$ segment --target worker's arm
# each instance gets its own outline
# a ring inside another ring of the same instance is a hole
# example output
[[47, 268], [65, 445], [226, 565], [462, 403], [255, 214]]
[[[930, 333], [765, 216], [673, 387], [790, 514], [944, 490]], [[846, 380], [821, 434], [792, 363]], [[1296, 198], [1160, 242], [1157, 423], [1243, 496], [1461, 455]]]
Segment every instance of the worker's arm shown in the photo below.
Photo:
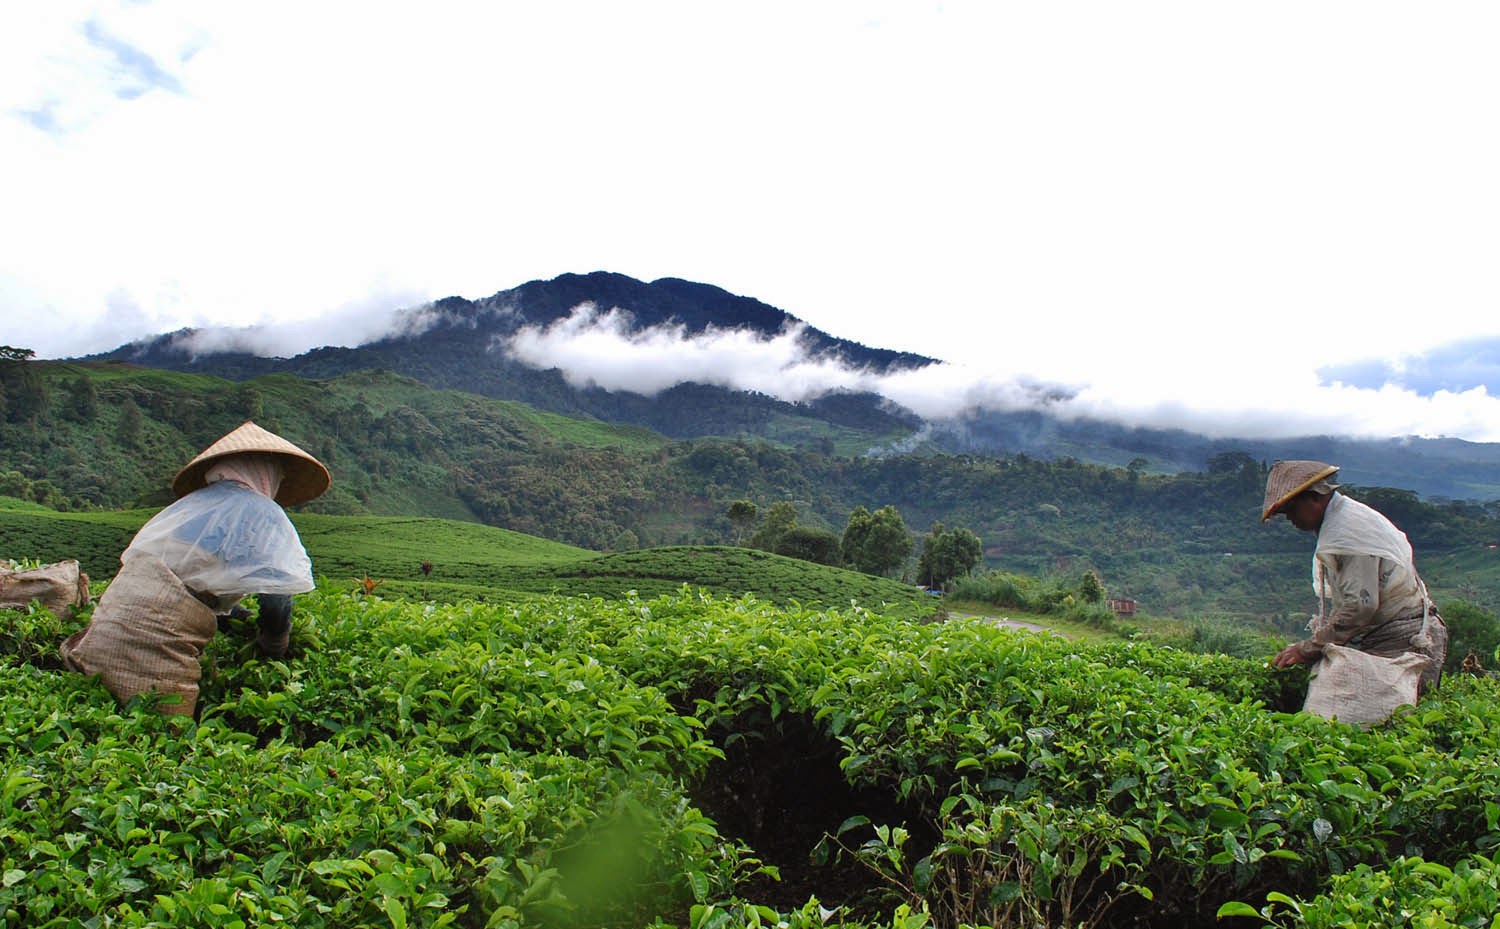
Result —
[[1334, 564], [1329, 578], [1333, 602], [1330, 612], [1319, 622], [1310, 638], [1289, 645], [1276, 656], [1275, 663], [1279, 668], [1316, 661], [1321, 656], [1325, 646], [1331, 644], [1343, 645], [1369, 627], [1379, 606], [1379, 584], [1380, 558], [1374, 554], [1332, 555]]
[[1344, 644], [1367, 629], [1373, 620], [1380, 603], [1380, 558], [1374, 554], [1334, 555], [1335, 569], [1332, 574], [1334, 600], [1330, 613], [1318, 627], [1309, 641], [1315, 644], [1320, 655], [1323, 646], [1329, 644]]
[[258, 595], [257, 641], [262, 653], [271, 658], [284, 658], [289, 646], [289, 634], [291, 626], [292, 596], [280, 594], [263, 594]]

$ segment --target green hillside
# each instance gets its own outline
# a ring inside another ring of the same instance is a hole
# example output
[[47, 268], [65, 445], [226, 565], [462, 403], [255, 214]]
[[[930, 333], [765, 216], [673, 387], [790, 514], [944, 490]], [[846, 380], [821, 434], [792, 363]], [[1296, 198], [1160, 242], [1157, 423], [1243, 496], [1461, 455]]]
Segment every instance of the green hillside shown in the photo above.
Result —
[[[1169, 475], [1024, 455], [858, 455], [857, 431], [810, 436], [793, 445], [736, 437], [673, 441], [650, 431], [545, 413], [520, 404], [438, 389], [383, 371], [366, 371], [316, 381], [278, 374], [241, 382], [104, 363], [29, 362], [40, 399], [31, 413], [0, 421], [0, 493], [67, 511], [141, 511], [167, 504], [170, 476], [202, 448], [249, 417], [295, 441], [327, 463], [335, 476], [331, 492], [298, 510], [297, 516], [428, 517], [503, 529], [599, 553], [733, 544], [745, 536], [726, 518], [730, 504], [746, 499], [762, 509], [790, 502], [804, 527], [840, 533], [854, 507], [894, 506], [917, 538], [936, 524], [970, 529], [982, 539], [987, 568], [1036, 575], [1097, 573], [1111, 594], [1133, 598], [1154, 615], [1219, 614], [1257, 620], [1283, 620], [1310, 610], [1306, 564], [1312, 540], [1278, 520], [1264, 526], [1257, 520], [1266, 464], [1241, 453], [1217, 453], [1203, 471]], [[1423, 501], [1404, 489], [1347, 487], [1349, 492], [1387, 512], [1412, 539], [1425, 577], [1437, 598], [1462, 597], [1494, 610], [1500, 601], [1500, 507], [1465, 501]], [[384, 570], [373, 544], [368, 555], [329, 562], [337, 576], [389, 575], [389, 582], [472, 583], [444, 573], [444, 557], [421, 557], [438, 567], [431, 576], [413, 577], [411, 560]], [[102, 540], [97, 558], [108, 566], [125, 539], [120, 530]]]
[[[321, 587], [355, 591], [368, 579], [379, 595], [431, 600], [490, 600], [540, 594], [583, 595], [614, 599], [634, 593], [644, 597], [673, 594], [685, 587], [732, 598], [749, 594], [772, 603], [835, 606], [857, 603], [866, 608], [908, 617], [927, 616], [937, 609], [932, 597], [907, 584], [748, 549], [723, 546], [679, 546], [603, 554], [493, 527], [450, 520], [410, 517], [348, 517], [299, 513], [292, 517], [312, 560]], [[0, 497], [0, 558], [33, 559], [46, 562], [76, 558], [93, 581], [106, 581], [118, 570], [120, 553], [153, 510], [59, 514], [37, 505]]]

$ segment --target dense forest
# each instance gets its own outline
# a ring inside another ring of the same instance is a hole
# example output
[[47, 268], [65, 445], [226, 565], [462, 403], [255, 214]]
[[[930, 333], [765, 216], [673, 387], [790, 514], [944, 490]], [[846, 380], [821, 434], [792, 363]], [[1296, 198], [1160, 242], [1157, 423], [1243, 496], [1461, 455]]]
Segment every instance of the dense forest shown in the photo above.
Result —
[[[735, 501], [790, 505], [802, 527], [841, 534], [855, 508], [893, 507], [917, 536], [938, 524], [969, 529], [982, 540], [985, 567], [1036, 574], [1096, 572], [1110, 590], [1161, 613], [1220, 613], [1273, 619], [1308, 609], [1307, 559], [1312, 542], [1279, 519], [1263, 526], [1258, 519], [1267, 462], [1237, 451], [1215, 454], [1200, 471], [1171, 475], [1023, 455], [839, 455], [836, 436], [798, 448], [752, 437], [673, 440], [652, 431], [541, 412], [527, 405], [437, 389], [389, 372], [369, 371], [318, 380], [276, 374], [240, 382], [119, 364], [34, 361], [15, 351], [0, 363], [5, 416], [0, 426], [0, 493], [67, 509], [164, 506], [172, 473], [210, 442], [248, 418], [286, 436], [326, 461], [335, 476], [333, 489], [304, 510], [331, 514], [422, 515], [477, 521], [602, 552], [672, 544], [737, 544], [746, 534], [728, 515]], [[1435, 593], [1496, 607], [1500, 504], [1456, 501], [1428, 502], [1400, 488], [1348, 487], [1347, 491], [1381, 509], [1409, 534]]]

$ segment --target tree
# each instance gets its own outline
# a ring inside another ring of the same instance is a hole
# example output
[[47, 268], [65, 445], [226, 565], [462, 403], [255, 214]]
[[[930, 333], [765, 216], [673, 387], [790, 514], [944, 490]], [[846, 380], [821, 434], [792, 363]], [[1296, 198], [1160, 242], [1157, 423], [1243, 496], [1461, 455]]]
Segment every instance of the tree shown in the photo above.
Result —
[[1243, 451], [1226, 451], [1210, 456], [1206, 461], [1206, 472], [1212, 474], [1234, 474], [1246, 470], [1256, 470], [1258, 466], [1254, 458]]
[[97, 390], [91, 378], [85, 373], [68, 383], [68, 400], [66, 410], [68, 416], [75, 421], [87, 423], [96, 420], [99, 407]]
[[23, 423], [34, 419], [45, 410], [47, 398], [46, 386], [29, 361], [35, 354], [33, 350], [0, 345], [0, 393], [6, 420], [12, 423]]
[[1441, 614], [1449, 633], [1449, 642], [1445, 666], [1446, 670], [1457, 670], [1471, 651], [1485, 668], [1493, 669], [1500, 660], [1497, 650], [1500, 646], [1500, 625], [1497, 621], [1495, 614], [1465, 600], [1445, 601], [1441, 607]]
[[742, 544], [746, 533], [753, 528], [759, 516], [758, 506], [751, 501], [742, 499], [731, 502], [726, 514], [729, 521], [736, 531], [736, 545]]
[[1242, 451], [1225, 451], [1209, 457], [1206, 462], [1206, 472], [1211, 475], [1235, 475], [1234, 484], [1239, 492], [1252, 493], [1260, 487], [1265, 477], [1258, 462], [1250, 455]]
[[1104, 602], [1106, 591], [1098, 576], [1093, 570], [1085, 572], [1079, 585], [1079, 596], [1085, 603], [1098, 604]]
[[760, 526], [751, 537], [749, 544], [751, 548], [775, 552], [782, 537], [798, 526], [798, 515], [794, 505], [786, 501], [779, 501], [768, 507]]
[[775, 546], [774, 553], [814, 563], [837, 567], [841, 564], [840, 545], [839, 536], [831, 531], [809, 527], [795, 526], [782, 535]]
[[132, 397], [126, 397], [121, 406], [121, 413], [118, 426], [117, 437], [121, 444], [128, 448], [136, 448], [140, 443], [142, 435], [143, 417], [138, 405]]
[[954, 577], [968, 573], [983, 560], [983, 545], [976, 534], [964, 527], [946, 531], [941, 523], [935, 523], [923, 542], [922, 552], [919, 558], [918, 575], [930, 587], [941, 587]]
[[870, 575], [887, 576], [906, 561], [914, 546], [914, 540], [903, 519], [893, 506], [887, 505], [871, 514], [862, 504], [851, 512], [840, 545], [843, 561], [853, 569]]
[[243, 414], [246, 419], [254, 421], [264, 419], [264, 399], [260, 391], [254, 387], [240, 387], [240, 399], [243, 405]]
[[0, 496], [8, 496], [24, 500], [30, 499], [30, 491], [31, 483], [20, 471], [11, 470], [0, 471]]

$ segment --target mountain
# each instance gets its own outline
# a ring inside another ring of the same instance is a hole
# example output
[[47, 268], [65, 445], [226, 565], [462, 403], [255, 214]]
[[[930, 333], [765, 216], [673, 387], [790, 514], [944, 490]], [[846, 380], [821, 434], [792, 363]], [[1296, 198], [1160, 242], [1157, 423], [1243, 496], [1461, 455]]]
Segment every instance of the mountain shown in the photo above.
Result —
[[[84, 360], [117, 361], [153, 368], [210, 374], [238, 381], [274, 372], [321, 379], [370, 368], [394, 371], [436, 387], [519, 401], [551, 412], [649, 428], [675, 439], [706, 435], [767, 435], [775, 422], [808, 421], [868, 432], [872, 437], [908, 434], [921, 424], [915, 416], [892, 408], [876, 395], [837, 394], [805, 404], [791, 404], [768, 396], [701, 384], [682, 383], [655, 395], [570, 386], [558, 369], [538, 369], [512, 357], [503, 349], [507, 341], [527, 327], [544, 328], [567, 318], [581, 303], [627, 311], [631, 333], [675, 324], [691, 337], [710, 330], [750, 330], [769, 338], [801, 322], [780, 309], [708, 285], [668, 278], [646, 283], [618, 274], [599, 272], [530, 282], [476, 302], [452, 296], [406, 313], [402, 332], [354, 348], [322, 347], [291, 358], [267, 358], [244, 352], [197, 352], [194, 347], [198, 332], [183, 330], [125, 346]], [[935, 360], [908, 353], [871, 348], [804, 326], [799, 339], [810, 355], [880, 372], [931, 365]]]
[[505, 350], [518, 333], [563, 323], [582, 304], [625, 311], [624, 331], [635, 335], [670, 325], [688, 336], [745, 329], [767, 339], [795, 329], [809, 360], [885, 374], [932, 365], [938, 360], [906, 352], [869, 347], [818, 331], [778, 308], [707, 285], [668, 277], [647, 283], [619, 274], [597, 272], [529, 282], [477, 301], [451, 297], [404, 312], [395, 333], [353, 348], [323, 347], [289, 358], [266, 358], [244, 351], [201, 351], [202, 333], [184, 329], [88, 358], [242, 380], [276, 372], [321, 380], [363, 370], [389, 370], [436, 387], [526, 403], [540, 410], [649, 429], [677, 440], [708, 436], [763, 438], [785, 446], [842, 454], [921, 454], [1026, 455], [1049, 460], [1063, 459], [1167, 474], [1205, 471], [1217, 460], [1242, 456], [1265, 463], [1280, 458], [1312, 458], [1341, 464], [1344, 479], [1357, 485], [1400, 488], [1430, 498], [1481, 501], [1500, 499], [1500, 444], [1410, 437], [1380, 441], [1313, 435], [1290, 440], [1214, 439], [1180, 430], [1134, 428], [1098, 420], [1060, 419], [1039, 410], [973, 412], [954, 419], [927, 421], [873, 393], [836, 392], [796, 404], [760, 393], [686, 381], [652, 394], [570, 383], [559, 368], [535, 368]]

